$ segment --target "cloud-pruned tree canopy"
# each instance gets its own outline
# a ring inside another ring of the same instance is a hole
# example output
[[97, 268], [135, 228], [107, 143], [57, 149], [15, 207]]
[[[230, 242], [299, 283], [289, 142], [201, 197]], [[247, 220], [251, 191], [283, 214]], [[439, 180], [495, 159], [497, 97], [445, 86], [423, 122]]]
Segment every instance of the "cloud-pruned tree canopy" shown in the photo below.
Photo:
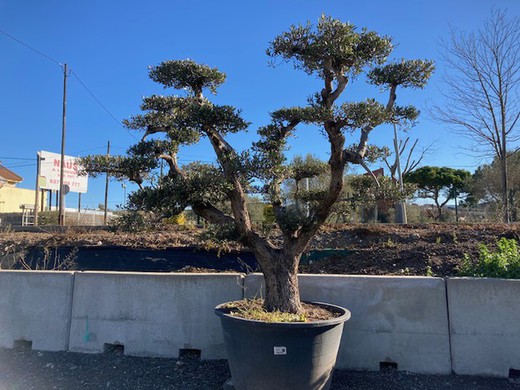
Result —
[[[301, 309], [297, 276], [299, 260], [309, 242], [330, 214], [342, 191], [344, 171], [347, 164], [359, 164], [366, 167], [369, 134], [382, 123], [414, 122], [419, 112], [412, 106], [396, 107], [397, 88], [423, 88], [433, 70], [433, 62], [424, 60], [387, 62], [394, 48], [391, 38], [323, 15], [316, 24], [295, 25], [272, 40], [266, 52], [274, 62], [278, 59], [322, 80], [322, 88], [313, 95], [305, 107], [283, 107], [270, 114], [271, 122], [257, 129], [258, 138], [246, 152], [238, 153], [226, 140], [226, 135], [247, 129], [249, 124], [235, 107], [214, 104], [203, 94], [207, 90], [214, 94], [225, 79], [225, 75], [215, 68], [188, 60], [165, 61], [149, 69], [150, 78], [167, 88], [179, 90], [179, 95], [165, 96], [154, 95], [143, 100], [142, 112], [124, 122], [128, 128], [143, 131], [143, 140], [124, 157], [89, 156], [83, 160], [87, 170], [93, 174], [108, 172], [140, 179], [141, 189], [130, 197], [130, 207], [167, 215], [189, 205], [195, 213], [214, 224], [233, 228], [239, 241], [254, 252], [265, 278], [265, 307], [269, 310], [298, 313]], [[293, 175], [301, 177], [304, 173], [286, 163], [287, 140], [303, 124], [312, 125], [328, 139], [330, 146], [327, 167], [319, 167], [328, 174], [327, 186], [309, 202], [309, 208], [299, 213], [286, 206], [282, 184]], [[277, 246], [256, 229], [246, 206], [247, 194], [253, 191], [260, 193], [271, 205], [276, 224], [281, 231], [283, 244]], [[367, 72], [369, 81], [389, 94], [383, 103], [371, 95], [361, 101], [337, 102], [349, 83]], [[218, 161], [213, 167], [203, 164], [179, 165], [177, 157], [183, 146], [195, 144], [204, 138], [209, 140]], [[145, 185], [144, 179], [154, 173], [159, 159], [165, 161], [169, 169], [164, 177], [151, 185]], [[219, 206], [225, 201], [229, 211]]]

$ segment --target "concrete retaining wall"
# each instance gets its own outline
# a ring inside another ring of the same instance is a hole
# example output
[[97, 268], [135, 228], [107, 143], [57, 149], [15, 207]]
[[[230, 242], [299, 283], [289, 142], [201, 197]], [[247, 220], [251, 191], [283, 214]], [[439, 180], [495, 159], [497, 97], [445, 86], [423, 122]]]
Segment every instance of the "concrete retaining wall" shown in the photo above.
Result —
[[[221, 302], [262, 295], [262, 275], [220, 274], [181, 274], [153, 273], [0, 271], [0, 347], [12, 348], [17, 342], [30, 341], [33, 349], [54, 351], [59, 350], [98, 353], [113, 345], [123, 345], [125, 355], [177, 357], [180, 349], [199, 349], [204, 359], [226, 358], [219, 321], [212, 309]], [[338, 359], [338, 368], [380, 370], [380, 364], [397, 364], [398, 369], [419, 373], [440, 374], [451, 373], [508, 377], [510, 369], [520, 370], [520, 280], [457, 278], [444, 280], [439, 278], [313, 275], [299, 275], [301, 292], [303, 300], [324, 301], [346, 307], [352, 312], [352, 318], [347, 322]]]
[[453, 365], [453, 370], [456, 374], [477, 375], [486, 375], [508, 377], [510, 369], [520, 370], [520, 280], [516, 280], [464, 278], [453, 278], [447, 280], [448, 297], [450, 318], [451, 350]]
[[[430, 373], [447, 374], [451, 373], [450, 353], [445, 284], [443, 279], [420, 277], [400, 277], [300, 275], [299, 280], [302, 300], [333, 303], [348, 309], [353, 313], [351, 319], [346, 323], [337, 363], [338, 368], [380, 370], [380, 363], [397, 363], [398, 369], [420, 373]], [[245, 284], [246, 296], [262, 296], [261, 287], [264, 278], [259, 274], [251, 274], [246, 277]]]
[[31, 271], [0, 271], [0, 347], [12, 348], [19, 341], [32, 342], [32, 348], [40, 350], [56, 351], [67, 350], [70, 325], [70, 317], [74, 276], [73, 272]]
[[226, 357], [219, 318], [213, 313], [214, 307], [220, 303], [242, 298], [242, 274], [184, 274], [83, 272], [76, 275], [70, 337], [70, 350], [80, 352], [103, 352], [106, 344], [124, 345], [124, 354], [140, 356], [154, 356], [177, 357], [180, 349], [198, 349], [202, 351], [202, 358], [211, 359]]

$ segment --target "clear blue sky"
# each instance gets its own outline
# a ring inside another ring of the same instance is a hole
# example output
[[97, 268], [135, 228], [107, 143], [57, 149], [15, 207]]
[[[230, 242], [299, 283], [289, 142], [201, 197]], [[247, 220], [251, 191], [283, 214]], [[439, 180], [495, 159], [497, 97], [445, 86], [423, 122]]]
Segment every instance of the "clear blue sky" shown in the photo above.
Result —
[[[425, 146], [435, 141], [435, 152], [425, 158], [423, 165], [449, 166], [473, 171], [482, 161], [464, 154], [459, 147], [467, 142], [428, 118], [427, 105], [443, 103], [439, 91], [444, 70], [440, 57], [439, 40], [448, 37], [450, 25], [461, 30], [475, 30], [489, 14], [492, 7], [504, 8], [514, 15], [520, 15], [520, 0], [459, 0], [287, 1], [196, 1], [157, 0], [151, 1], [91, 0], [87, 1], [43, 0], [0, 0], [0, 29], [49, 57], [40, 55], [0, 33], [0, 87], [3, 95], [0, 107], [1, 128], [0, 161], [25, 179], [20, 187], [34, 188], [36, 169], [35, 155], [38, 150], [60, 153], [63, 73], [57, 62], [67, 63], [72, 71], [68, 85], [66, 154], [77, 156], [104, 152], [109, 140], [113, 154], [122, 154], [141, 134], [125, 130], [118, 122], [138, 112], [141, 97], [154, 93], [167, 93], [147, 78], [147, 67], [168, 59], [191, 59], [217, 67], [229, 76], [214, 101], [242, 108], [245, 118], [253, 123], [249, 133], [231, 137], [231, 143], [244, 150], [255, 137], [255, 129], [269, 121], [268, 113], [280, 107], [305, 104], [307, 97], [321, 87], [318, 81], [287, 65], [269, 68], [265, 51], [269, 41], [295, 23], [315, 22], [322, 13], [392, 36], [398, 45], [393, 58], [424, 58], [437, 60], [437, 71], [426, 90], [398, 94], [398, 104], [415, 104], [423, 111], [419, 124], [409, 134]], [[327, 144], [318, 131], [304, 129], [294, 141], [289, 154], [304, 154], [311, 152], [323, 158], [327, 156]], [[83, 206], [94, 207], [103, 202], [104, 178], [89, 181], [89, 192], [83, 196]], [[362, 83], [347, 88], [347, 99], [357, 100], [373, 97], [386, 100], [377, 90]], [[180, 162], [196, 160], [211, 161], [214, 157], [206, 144], [181, 152]], [[119, 182], [111, 182], [109, 193], [109, 207], [123, 203], [123, 190]], [[391, 144], [391, 129], [375, 129], [370, 141], [381, 146]], [[67, 207], [76, 207], [76, 193], [67, 196]], [[93, 98], [89, 90], [104, 107]]]

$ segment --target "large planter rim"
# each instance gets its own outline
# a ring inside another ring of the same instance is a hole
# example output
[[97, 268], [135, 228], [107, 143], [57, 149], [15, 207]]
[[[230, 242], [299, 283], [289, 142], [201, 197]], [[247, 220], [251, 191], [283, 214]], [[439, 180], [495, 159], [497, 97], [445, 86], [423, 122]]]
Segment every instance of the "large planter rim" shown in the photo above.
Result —
[[250, 326], [266, 327], [273, 328], [285, 328], [289, 329], [302, 328], [309, 328], [329, 326], [333, 326], [344, 322], [350, 319], [351, 315], [350, 311], [340, 306], [327, 303], [303, 301], [305, 303], [316, 305], [321, 307], [341, 314], [337, 317], [331, 319], [308, 322], [268, 322], [243, 318], [225, 313], [230, 310], [222, 307], [230, 302], [227, 302], [217, 305], [214, 310], [216, 315], [221, 318], [225, 318], [232, 321], [246, 323]]

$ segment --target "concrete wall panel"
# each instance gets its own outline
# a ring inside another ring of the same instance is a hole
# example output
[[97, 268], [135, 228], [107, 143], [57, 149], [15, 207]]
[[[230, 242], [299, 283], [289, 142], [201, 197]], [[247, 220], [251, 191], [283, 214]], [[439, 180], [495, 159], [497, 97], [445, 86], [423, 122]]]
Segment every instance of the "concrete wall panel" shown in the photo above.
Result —
[[[103, 352], [105, 344], [123, 344], [128, 355], [177, 357], [180, 349], [200, 349], [205, 359], [226, 358], [219, 319], [213, 313], [213, 307], [220, 303], [242, 298], [244, 290], [247, 297], [261, 297], [263, 278], [260, 274], [247, 275], [244, 281], [241, 274], [174, 274], [158, 273], [6, 271], [0, 272], [0, 347], [12, 348], [17, 340], [31, 341], [34, 350], [65, 350], [94, 353]], [[339, 368], [378, 370], [380, 362], [397, 363], [399, 370], [433, 374], [448, 374], [452, 369], [456, 374], [508, 376], [510, 369], [520, 370], [520, 299], [520, 280], [453, 278], [447, 281], [437, 278], [311, 275], [299, 275], [302, 299], [333, 303], [347, 308], [353, 313], [346, 325], [338, 360]], [[448, 330], [448, 308], [450, 315], [450, 325]]]
[[32, 348], [38, 350], [56, 351], [67, 350], [68, 344], [70, 313], [74, 273], [70, 272], [26, 271], [15, 271], [1, 270], [0, 275], [0, 347], [12, 348], [17, 340], [32, 341]]
[[520, 280], [489, 279], [481, 278], [449, 278], [447, 282], [452, 350], [453, 370], [456, 374], [475, 375], [486, 375], [508, 377], [510, 369], [520, 370]]
[[[445, 281], [439, 278], [411, 277], [348, 276], [300, 275], [299, 280], [302, 299], [337, 304], [350, 310], [353, 317], [346, 323], [337, 363], [338, 368], [379, 370], [380, 362], [397, 363], [398, 369], [417, 373], [446, 374], [451, 372]], [[263, 277], [257, 273], [246, 276], [245, 289], [247, 297], [261, 296]]]
[[139, 356], [154, 356], [177, 357], [180, 349], [201, 349], [203, 359], [225, 358], [225, 351], [220, 323], [213, 310], [216, 305], [228, 301], [242, 298], [242, 274], [190, 274], [84, 272], [76, 275], [72, 314], [70, 351], [95, 353], [104, 351], [104, 344], [123, 344], [125, 354]]

